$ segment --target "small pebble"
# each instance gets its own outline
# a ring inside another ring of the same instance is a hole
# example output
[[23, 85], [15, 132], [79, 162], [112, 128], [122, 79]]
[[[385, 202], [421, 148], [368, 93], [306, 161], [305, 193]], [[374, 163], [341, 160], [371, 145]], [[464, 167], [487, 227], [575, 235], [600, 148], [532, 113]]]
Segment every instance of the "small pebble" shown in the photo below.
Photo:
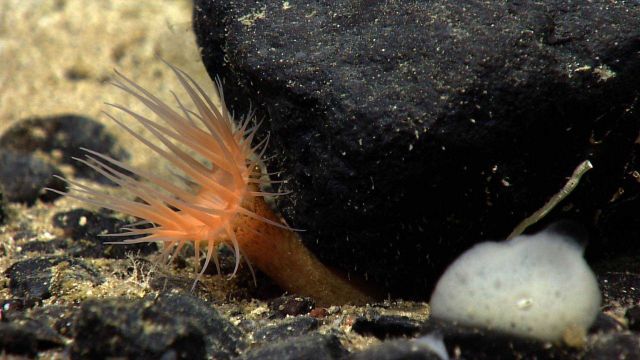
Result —
[[[9, 278], [9, 287], [13, 295], [24, 300], [25, 306], [30, 307], [54, 295], [55, 289], [80, 282], [89, 282], [95, 285], [102, 283], [103, 279], [99, 272], [80, 259], [76, 259], [64, 256], [44, 256], [20, 261], [14, 263], [5, 271], [5, 275]], [[56, 275], [54, 280], [54, 271]]]
[[293, 316], [301, 315], [309, 313], [313, 309], [315, 305], [315, 301], [309, 297], [305, 297], [295, 296], [290, 295], [288, 296], [282, 296], [273, 300], [269, 304], [269, 308], [274, 312], [274, 316], [278, 317]]

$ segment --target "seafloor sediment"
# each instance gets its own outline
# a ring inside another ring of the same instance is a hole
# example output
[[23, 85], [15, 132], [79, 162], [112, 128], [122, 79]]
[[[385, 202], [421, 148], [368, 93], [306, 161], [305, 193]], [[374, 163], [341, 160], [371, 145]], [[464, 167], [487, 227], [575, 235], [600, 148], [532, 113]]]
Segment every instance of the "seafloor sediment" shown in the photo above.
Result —
[[64, 187], [50, 175], [57, 174], [118, 193], [117, 189], [102, 183], [70, 158], [80, 146], [92, 147], [160, 173], [169, 171], [142, 145], [137, 143], [102, 114], [105, 100], [140, 110], [134, 99], [109, 84], [114, 67], [150, 90], [171, 100], [169, 90], [180, 90], [160, 57], [184, 69], [203, 84], [212, 84], [201, 63], [190, 26], [191, 2], [184, 0], [157, 2], [140, 2], [63, 0], [35, 2], [10, 0], [0, 3], [0, 117], [0, 183], [3, 189], [0, 213], [0, 354], [56, 359], [109, 357], [150, 358], [337, 359], [349, 357], [360, 359], [400, 359], [412, 353], [426, 359], [435, 357], [422, 338], [433, 333], [443, 335], [448, 348], [467, 358], [522, 357], [604, 357], [638, 353], [640, 346], [640, 312], [638, 307], [640, 274], [617, 271], [626, 267], [616, 262], [598, 272], [604, 296], [603, 312], [588, 336], [586, 348], [578, 349], [523, 340], [485, 331], [471, 330], [430, 320], [427, 303], [390, 301], [363, 307], [341, 306], [320, 309], [309, 299], [283, 294], [259, 273], [256, 287], [246, 266], [231, 281], [224, 276], [234, 268], [232, 255], [223, 251], [223, 276], [208, 273], [194, 293], [189, 291], [193, 279], [192, 258], [187, 248], [169, 267], [153, 267], [157, 254], [155, 246], [125, 247], [104, 245], [98, 234], [117, 230], [127, 219], [119, 214], [93, 209], [74, 199], [59, 197], [43, 192], [42, 187]]

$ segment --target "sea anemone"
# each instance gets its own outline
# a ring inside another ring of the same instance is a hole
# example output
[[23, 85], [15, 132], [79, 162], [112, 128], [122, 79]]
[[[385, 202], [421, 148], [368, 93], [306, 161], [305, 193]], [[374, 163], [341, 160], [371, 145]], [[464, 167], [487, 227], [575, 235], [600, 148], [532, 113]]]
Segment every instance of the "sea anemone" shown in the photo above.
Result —
[[[327, 268], [303, 246], [296, 233], [271, 211], [264, 200], [264, 196], [276, 196], [285, 194], [260, 191], [260, 186], [274, 183], [262, 175], [261, 162], [269, 137], [252, 146], [259, 124], [253, 125], [253, 117], [251, 113], [243, 118], [237, 126], [224, 102], [220, 80], [214, 95], [219, 101], [219, 107], [189, 75], [171, 64], [167, 64], [187, 93], [196, 111], [191, 110], [173, 93], [178, 108], [173, 109], [158, 98], [117, 71], [113, 82], [115, 86], [134, 96], [160, 119], [159, 123], [117, 104], [107, 104], [132, 117], [151, 133], [163, 146], [158, 145], [108, 113], [106, 115], [160, 157], [166, 159], [183, 174], [168, 179], [88, 149], [86, 159], [76, 159], [98, 172], [136, 197], [132, 200], [108, 194], [72, 180], [67, 180], [74, 192], [65, 195], [97, 206], [110, 209], [143, 219], [124, 228], [122, 233], [106, 234], [112, 237], [134, 237], [115, 244], [126, 244], [156, 242], [163, 244], [162, 259], [170, 262], [188, 242], [192, 243], [195, 251], [196, 284], [211, 261], [220, 269], [216, 246], [224, 243], [235, 251], [235, 275], [242, 255], [272, 278], [285, 290], [314, 297], [321, 304], [354, 302], [361, 303], [370, 300], [369, 296], [342, 276]], [[206, 247], [204, 266], [200, 270], [201, 247]], [[180, 185], [185, 182], [191, 184], [190, 189]]]

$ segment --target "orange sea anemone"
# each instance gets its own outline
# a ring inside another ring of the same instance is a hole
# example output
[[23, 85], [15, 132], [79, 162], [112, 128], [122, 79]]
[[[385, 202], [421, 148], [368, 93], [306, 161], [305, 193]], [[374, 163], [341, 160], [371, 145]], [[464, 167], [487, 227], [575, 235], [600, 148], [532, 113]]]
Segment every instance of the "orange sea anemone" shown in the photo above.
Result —
[[[88, 149], [86, 159], [76, 159], [95, 170], [137, 197], [139, 201], [129, 200], [102, 192], [72, 180], [68, 180], [74, 192], [65, 194], [85, 202], [131, 215], [143, 220], [124, 228], [122, 233], [105, 235], [115, 237], [137, 235], [116, 244], [129, 244], [147, 242], [163, 242], [163, 259], [169, 260], [175, 257], [187, 242], [193, 243], [195, 251], [196, 284], [211, 261], [220, 269], [216, 247], [222, 243], [233, 249], [236, 256], [235, 273], [243, 254], [286, 290], [315, 297], [320, 303], [363, 302], [370, 298], [342, 277], [320, 263], [302, 244], [295, 233], [274, 214], [265, 203], [263, 196], [284, 194], [261, 192], [258, 185], [273, 183], [261, 175], [260, 162], [269, 137], [252, 146], [259, 124], [252, 125], [253, 116], [249, 114], [237, 125], [224, 103], [220, 81], [215, 95], [220, 101], [219, 108], [189, 75], [174, 66], [168, 64], [189, 97], [196, 111], [188, 109], [174, 93], [178, 109], [173, 109], [155, 96], [118, 72], [114, 81], [115, 86], [134, 96], [161, 119], [162, 123], [153, 121], [120, 105], [108, 104], [129, 115], [147, 129], [162, 145], [156, 144], [111, 115], [106, 115], [150, 149], [182, 172], [172, 181]], [[204, 267], [199, 269], [202, 246], [206, 247]], [[179, 185], [185, 181], [194, 185], [192, 190]]]

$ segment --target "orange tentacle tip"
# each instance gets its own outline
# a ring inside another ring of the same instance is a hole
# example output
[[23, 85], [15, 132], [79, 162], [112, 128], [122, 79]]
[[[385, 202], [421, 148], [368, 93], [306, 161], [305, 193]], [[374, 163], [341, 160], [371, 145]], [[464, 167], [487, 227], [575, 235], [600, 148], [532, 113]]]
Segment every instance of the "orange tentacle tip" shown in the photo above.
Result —
[[[137, 201], [114, 196], [72, 180], [66, 180], [72, 189], [66, 195], [90, 204], [127, 214], [143, 220], [122, 229], [121, 233], [104, 235], [110, 237], [137, 237], [109, 244], [129, 244], [147, 242], [163, 243], [162, 257], [166, 262], [175, 257], [188, 242], [193, 243], [195, 251], [195, 270], [197, 274], [194, 287], [211, 261], [220, 269], [216, 246], [223, 244], [233, 249], [236, 255], [235, 274], [241, 258], [242, 249], [236, 237], [234, 225], [238, 217], [246, 217], [283, 228], [289, 227], [243, 207], [248, 198], [283, 194], [258, 191], [257, 185], [272, 183], [263, 177], [259, 166], [269, 137], [252, 146], [259, 124], [255, 124], [252, 112], [237, 123], [224, 103], [221, 84], [217, 79], [217, 89], [213, 95], [219, 99], [219, 107], [187, 73], [167, 63], [190, 99], [192, 110], [173, 93], [177, 105], [173, 108], [116, 70], [113, 85], [133, 96], [149, 109], [159, 121], [150, 119], [119, 104], [107, 104], [141, 124], [156, 139], [150, 139], [136, 132], [122, 121], [108, 113], [104, 113], [136, 139], [182, 172], [174, 178], [167, 179], [151, 172], [130, 165], [89, 149], [83, 149], [87, 152], [85, 159], [75, 159], [92, 168], [136, 197]], [[205, 254], [204, 266], [199, 270], [202, 246]], [[181, 186], [186, 180], [192, 187]], [[153, 224], [141, 229], [140, 224]], [[62, 193], [54, 189], [47, 189], [57, 193]]]

